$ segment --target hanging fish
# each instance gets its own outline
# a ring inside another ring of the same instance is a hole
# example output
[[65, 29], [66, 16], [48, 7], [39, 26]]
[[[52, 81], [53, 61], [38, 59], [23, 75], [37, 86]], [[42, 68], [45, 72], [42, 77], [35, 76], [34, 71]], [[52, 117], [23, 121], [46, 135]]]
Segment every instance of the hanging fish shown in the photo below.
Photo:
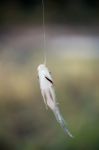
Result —
[[52, 110], [56, 118], [56, 119], [60, 125], [64, 130], [66, 134], [67, 134], [71, 137], [73, 137], [72, 135], [67, 128], [64, 120], [60, 112], [57, 101], [56, 100], [55, 94], [53, 86], [54, 85], [53, 80], [50, 73], [48, 69], [44, 64], [40, 64], [37, 69], [38, 73], [39, 80], [40, 84], [41, 93], [43, 97], [44, 102], [47, 110], [48, 108], [48, 107]]

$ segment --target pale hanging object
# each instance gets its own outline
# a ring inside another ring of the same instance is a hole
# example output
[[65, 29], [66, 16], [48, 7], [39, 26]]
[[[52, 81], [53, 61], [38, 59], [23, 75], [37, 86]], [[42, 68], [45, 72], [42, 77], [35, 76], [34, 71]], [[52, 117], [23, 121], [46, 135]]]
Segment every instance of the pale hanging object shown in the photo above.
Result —
[[48, 107], [52, 110], [56, 118], [56, 119], [60, 125], [64, 130], [66, 134], [67, 134], [71, 137], [73, 137], [72, 135], [67, 128], [64, 120], [60, 112], [57, 101], [56, 100], [54, 89], [53, 84], [53, 80], [50, 73], [48, 69], [45, 65], [46, 64], [40, 64], [37, 69], [38, 73], [39, 81], [40, 85], [41, 93], [43, 97], [44, 102], [47, 109], [48, 109]]

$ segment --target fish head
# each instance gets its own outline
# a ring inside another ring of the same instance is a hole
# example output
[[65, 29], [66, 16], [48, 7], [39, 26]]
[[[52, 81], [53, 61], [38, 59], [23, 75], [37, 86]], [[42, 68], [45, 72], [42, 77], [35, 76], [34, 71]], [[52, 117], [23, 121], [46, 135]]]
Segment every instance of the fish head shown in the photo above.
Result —
[[44, 64], [41, 64], [37, 67], [38, 75], [39, 78], [43, 77], [47, 69], [47, 68]]
[[37, 69], [38, 71], [38, 75], [39, 79], [43, 79], [42, 78], [48, 82], [52, 85], [53, 85], [53, 81], [50, 73], [48, 69], [45, 65], [46, 64], [40, 64]]
[[46, 69], [46, 66], [44, 64], [40, 64], [37, 68], [38, 73], [39, 72]]

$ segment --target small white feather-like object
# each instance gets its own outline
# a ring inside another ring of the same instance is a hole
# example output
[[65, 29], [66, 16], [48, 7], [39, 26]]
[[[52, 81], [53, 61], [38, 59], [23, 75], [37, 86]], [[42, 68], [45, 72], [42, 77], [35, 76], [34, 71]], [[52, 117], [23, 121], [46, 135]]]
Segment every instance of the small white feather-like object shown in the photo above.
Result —
[[50, 73], [48, 69], [44, 64], [40, 64], [37, 69], [38, 70], [38, 74], [40, 85], [41, 93], [43, 97], [45, 105], [46, 105], [46, 109], [47, 108], [49, 107], [53, 112], [55, 116], [57, 121], [59, 122], [60, 126], [64, 129], [65, 133], [69, 135], [70, 137], [74, 137], [72, 135], [67, 128], [64, 120], [60, 112], [57, 101], [56, 100], [55, 94], [53, 86], [53, 81]]

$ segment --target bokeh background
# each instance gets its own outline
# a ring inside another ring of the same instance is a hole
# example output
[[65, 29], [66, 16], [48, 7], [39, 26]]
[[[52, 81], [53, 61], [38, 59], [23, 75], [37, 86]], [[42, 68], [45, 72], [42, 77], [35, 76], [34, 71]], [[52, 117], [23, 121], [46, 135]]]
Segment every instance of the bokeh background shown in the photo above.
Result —
[[43, 42], [42, 12], [42, 4], [41, 0], [1, 0], [0, 3], [0, 150], [73, 150], [99, 150], [99, 0], [45, 0], [45, 11], [46, 33], [46, 41], [47, 65], [51, 71], [54, 81], [57, 98], [60, 104], [60, 108], [63, 115], [74, 138], [72, 139], [66, 136], [55, 119], [54, 115], [50, 110], [46, 111], [40, 91], [37, 76], [37, 66], [43, 62], [44, 55]]

